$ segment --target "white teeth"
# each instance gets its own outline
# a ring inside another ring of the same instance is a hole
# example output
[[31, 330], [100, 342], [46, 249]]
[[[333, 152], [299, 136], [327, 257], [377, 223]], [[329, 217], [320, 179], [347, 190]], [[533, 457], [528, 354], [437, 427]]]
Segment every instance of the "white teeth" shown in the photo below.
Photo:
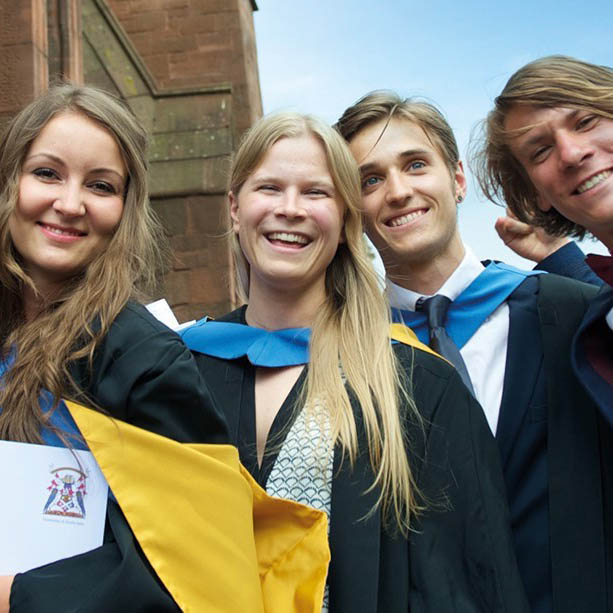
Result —
[[580, 185], [579, 186], [576, 191], [580, 194], [594, 187], [609, 177], [613, 174], [613, 170], [606, 170], [591, 177]]
[[309, 242], [305, 236], [293, 233], [281, 232], [275, 232], [268, 234], [268, 240], [279, 240], [285, 242], [292, 243], [296, 243], [305, 245]]
[[422, 210], [418, 210], [399, 217], [393, 219], [387, 222], [387, 226], [394, 227], [403, 225], [424, 214], [426, 211]]
[[44, 224], [44, 228], [48, 231], [55, 234], [69, 236], [79, 236], [81, 233], [77, 231], [67, 230], [59, 229], [61, 228], [52, 227], [45, 225]]

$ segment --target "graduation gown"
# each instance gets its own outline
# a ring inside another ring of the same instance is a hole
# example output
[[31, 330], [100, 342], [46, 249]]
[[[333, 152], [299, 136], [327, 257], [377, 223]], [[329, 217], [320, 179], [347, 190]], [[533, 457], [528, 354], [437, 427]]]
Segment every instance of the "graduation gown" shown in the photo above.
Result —
[[[355, 403], [360, 452], [354, 467], [335, 449], [331, 502], [330, 535], [331, 562], [328, 579], [330, 613], [392, 613], [489, 612], [494, 611], [518, 613], [528, 610], [513, 551], [505, 492], [498, 451], [481, 409], [463, 385], [455, 370], [440, 358], [406, 345], [395, 344], [395, 351], [412, 382], [412, 393], [423, 420], [420, 426], [404, 407], [409, 456], [420, 489], [428, 500], [428, 508], [415, 522], [408, 540], [394, 533], [393, 520], [387, 521], [379, 511], [369, 514], [378, 496], [376, 489], [367, 491], [374, 480], [368, 457], [365, 435]], [[245, 358], [225, 360], [196, 352], [196, 361], [219, 406], [224, 410], [232, 441], [238, 445], [242, 461], [252, 470], [255, 439], [245, 440], [245, 420], [252, 420], [254, 368]], [[244, 308], [219, 319], [244, 323]], [[281, 410], [274, 421], [287, 425], [287, 414]], [[270, 437], [288, 430], [273, 423]], [[274, 437], [276, 447], [283, 440]], [[298, 389], [289, 394], [297, 396]]]
[[[178, 335], [159, 322], [141, 305], [129, 302], [112, 324], [107, 335], [96, 350], [91, 372], [86, 359], [70, 364], [70, 373], [84, 393], [79, 402], [105, 408], [111, 416], [149, 431], [183, 442], [228, 442], [226, 425], [199, 374], [189, 352]], [[135, 611], [179, 611], [178, 607], [151, 567], [116, 501], [109, 497], [103, 545], [95, 550], [56, 562], [16, 575], [10, 594], [10, 609], [12, 613]]]

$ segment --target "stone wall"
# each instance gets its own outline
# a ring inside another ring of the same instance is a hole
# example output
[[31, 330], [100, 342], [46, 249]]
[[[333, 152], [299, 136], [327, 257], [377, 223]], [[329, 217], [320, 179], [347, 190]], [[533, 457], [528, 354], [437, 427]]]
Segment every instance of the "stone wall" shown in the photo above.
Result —
[[152, 201], [167, 230], [173, 251], [172, 267], [159, 294], [168, 298], [181, 322], [206, 314], [217, 315], [234, 306], [231, 259], [225, 238], [229, 223], [225, 194], [229, 158], [243, 132], [262, 114], [253, 19], [254, 1], [243, 0], [0, 0], [0, 51], [7, 60], [0, 67], [0, 119], [10, 116], [51, 82], [63, 78], [96, 85], [123, 98], [146, 125], [152, 134], [150, 153], [150, 180]]

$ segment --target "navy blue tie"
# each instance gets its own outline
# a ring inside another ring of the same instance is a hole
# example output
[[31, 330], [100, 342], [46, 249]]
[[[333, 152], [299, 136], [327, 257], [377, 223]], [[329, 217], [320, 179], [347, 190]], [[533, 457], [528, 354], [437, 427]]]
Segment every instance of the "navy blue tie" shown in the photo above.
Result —
[[444, 327], [448, 309], [452, 301], [447, 297], [443, 295], [436, 295], [428, 299], [422, 298], [418, 299], [416, 306], [416, 311], [422, 311], [427, 315], [429, 329], [430, 347], [453, 364], [460, 375], [462, 380], [473, 396], [475, 395], [473, 387], [464, 361], [458, 348]]

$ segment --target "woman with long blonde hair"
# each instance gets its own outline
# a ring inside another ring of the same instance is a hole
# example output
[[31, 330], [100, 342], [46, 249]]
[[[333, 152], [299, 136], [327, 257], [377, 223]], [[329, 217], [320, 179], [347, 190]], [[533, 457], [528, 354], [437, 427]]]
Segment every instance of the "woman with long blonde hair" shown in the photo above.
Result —
[[203, 320], [182, 333], [218, 403], [223, 410], [245, 466], [270, 495], [296, 500], [325, 511], [329, 515], [331, 563], [323, 609], [336, 612], [452, 611], [524, 611], [525, 601], [514, 558], [497, 450], [481, 411], [450, 365], [412, 341], [390, 343], [390, 316], [363, 241], [360, 207], [360, 182], [357, 167], [341, 136], [314, 117], [283, 113], [261, 119], [244, 137], [231, 168], [229, 202], [238, 293], [247, 304], [216, 321]]
[[[69, 448], [78, 465], [65, 474], [59, 469], [40, 504], [42, 515], [51, 521], [84, 524], [91, 520], [87, 487], [79, 487], [74, 475], [87, 476], [76, 452], [88, 448], [62, 398], [69, 398], [148, 431], [183, 442], [226, 442], [226, 423], [216, 409], [188, 350], [176, 334], [154, 319], [136, 300], [151, 288], [160, 267], [163, 238], [148, 201], [146, 157], [147, 133], [126, 107], [110, 95], [90, 87], [66, 85], [54, 87], [26, 107], [7, 126], [0, 147], [0, 440]], [[177, 605], [146, 560], [114, 496], [110, 494], [101, 515], [104, 537], [101, 547], [0, 578], [0, 611], [24, 611], [178, 610]], [[11, 504], [26, 504], [17, 498]]]

